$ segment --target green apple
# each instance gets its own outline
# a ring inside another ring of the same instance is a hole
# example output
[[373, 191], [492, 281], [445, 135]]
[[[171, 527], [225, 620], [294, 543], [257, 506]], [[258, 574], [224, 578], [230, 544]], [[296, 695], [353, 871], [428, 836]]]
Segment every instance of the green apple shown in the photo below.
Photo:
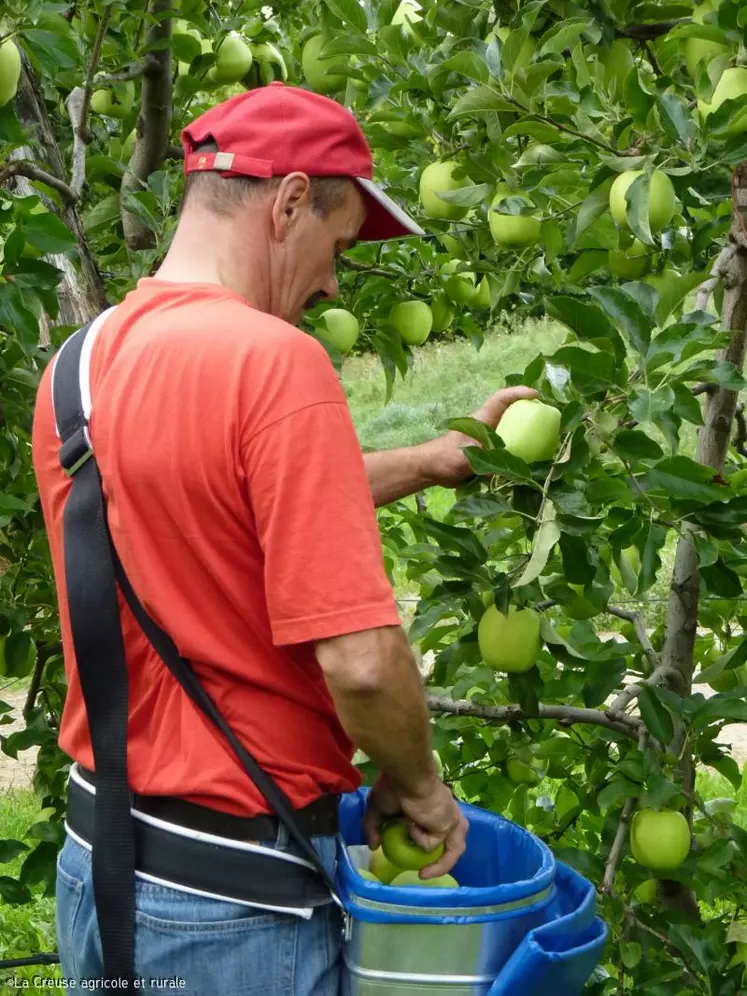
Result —
[[630, 828], [630, 843], [632, 856], [640, 864], [653, 870], [662, 871], [670, 871], [679, 867], [688, 856], [691, 844], [690, 828], [686, 818], [680, 811], [643, 809], [635, 813]]
[[465, 258], [464, 252], [464, 248], [460, 242], [453, 236], [447, 233], [439, 235], [439, 239], [444, 247], [450, 254], [453, 258], [461, 259]]
[[402, 1], [392, 17], [391, 24], [402, 28], [403, 32], [410, 40], [416, 44], [420, 44], [420, 39], [412, 27], [413, 24], [423, 20], [423, 18], [419, 11], [421, 6], [412, 0], [402, 0]]
[[608, 257], [608, 264], [610, 272], [613, 276], [622, 280], [631, 281], [638, 280], [645, 276], [651, 265], [652, 250], [638, 239], [634, 239], [632, 245], [625, 249], [609, 250]]
[[[702, 38], [690, 37], [685, 40], [685, 62], [688, 72], [692, 78], [696, 78], [698, 67], [701, 62], [707, 64], [719, 55], [728, 55], [731, 51], [730, 47], [719, 42]], [[695, 8], [692, 15], [693, 23], [701, 24], [705, 23], [705, 15], [714, 12], [719, 5], [714, 0], [708, 0]]]
[[449, 874], [446, 874], [429, 879], [421, 879], [418, 871], [412, 870], [406, 870], [399, 875], [390, 883], [394, 887], [415, 887], [438, 888], [458, 888], [459, 884], [455, 878]]
[[497, 426], [496, 433], [503, 440], [507, 451], [529, 463], [550, 460], [555, 456], [559, 444], [561, 414], [559, 410], [536, 399], [520, 399], [509, 406]]
[[225, 37], [216, 52], [215, 62], [209, 73], [210, 78], [218, 85], [236, 83], [243, 79], [250, 70], [253, 60], [252, 51], [240, 35], [233, 32]]
[[380, 846], [372, 852], [370, 860], [370, 872], [376, 876], [378, 880], [384, 884], [388, 884], [398, 875], [404, 870], [389, 860], [384, 853], [382, 847]]
[[431, 303], [432, 319], [432, 331], [437, 332], [445, 331], [453, 321], [455, 314], [455, 309], [444, 292], [439, 292], [434, 298]]
[[460, 165], [455, 161], [433, 162], [425, 168], [420, 176], [419, 187], [420, 199], [425, 213], [431, 218], [453, 220], [459, 220], [465, 217], [470, 208], [448, 203], [437, 195], [440, 193], [445, 193], [461, 189], [472, 184], [467, 178], [458, 180], [453, 177], [453, 173]]
[[[747, 67], [739, 66], [725, 70], [715, 88], [710, 103], [698, 100], [698, 106], [703, 122], [707, 121], [708, 116], [718, 109], [725, 101], [738, 98], [747, 94]], [[724, 134], [728, 136], [733, 136], [747, 131], [747, 109], [740, 113]]]
[[[660, 170], [654, 169], [650, 179], [649, 202], [649, 226], [651, 231], [655, 233], [661, 230], [670, 222], [675, 210], [675, 194], [672, 182], [668, 175]], [[628, 189], [635, 180], [643, 174], [644, 170], [628, 170], [617, 177], [611, 187], [609, 198], [610, 209], [614, 220], [619, 227], [630, 228], [627, 216], [626, 194]]]
[[390, 311], [389, 320], [405, 342], [410, 345], [421, 345], [427, 340], [433, 325], [433, 317], [430, 307], [425, 302], [418, 300], [412, 300], [397, 303]]
[[[536, 50], [536, 40], [530, 35], [520, 49], [511, 69], [512, 73], [527, 69], [531, 62]], [[504, 45], [511, 31], [510, 27], [499, 27], [494, 29], [494, 33], [498, 38]]]
[[91, 99], [91, 108], [95, 113], [118, 119], [126, 117], [133, 108], [135, 100], [135, 84], [132, 80], [122, 84], [123, 89], [117, 94], [111, 89], [100, 89], [93, 92]]
[[531, 608], [519, 608], [513, 605], [509, 606], [508, 615], [501, 613], [495, 605], [490, 605], [484, 612], [478, 625], [478, 644], [481, 655], [486, 664], [495, 670], [510, 673], [523, 673], [529, 671], [535, 664], [541, 649], [540, 626], [541, 622], [540, 615]]
[[539, 218], [532, 215], [513, 215], [501, 213], [498, 209], [502, 201], [513, 194], [505, 185], [500, 185], [491, 204], [488, 215], [490, 231], [494, 241], [498, 246], [515, 247], [519, 248], [538, 244], [541, 240], [542, 224]]
[[330, 70], [344, 68], [348, 64], [348, 60], [342, 56], [333, 56], [321, 59], [319, 54], [324, 44], [321, 34], [317, 34], [309, 38], [302, 50], [301, 60], [304, 77], [315, 92], [322, 94], [326, 94], [342, 88], [346, 81], [345, 75]]
[[446, 847], [441, 843], [431, 851], [426, 851], [415, 843], [409, 835], [408, 823], [405, 819], [399, 818], [386, 824], [381, 831], [381, 844], [384, 854], [390, 862], [405, 870], [420, 870], [438, 861], [443, 855]]
[[461, 260], [451, 259], [441, 269], [441, 273], [447, 275], [445, 286], [446, 293], [456, 304], [467, 305], [474, 304], [478, 291], [475, 273], [470, 271], [456, 272], [462, 265]]
[[[258, 68], [259, 81], [264, 84], [268, 84], [277, 79], [286, 82], [288, 78], [288, 68], [282, 52], [271, 42], [263, 42], [263, 43], [251, 46], [252, 54]], [[249, 75], [253, 74], [254, 66]], [[336, 60], [339, 65], [339, 57]]]
[[5, 105], [15, 98], [21, 73], [21, 60], [20, 53], [13, 39], [9, 38], [0, 45], [0, 107]]
[[509, 758], [506, 762], [506, 772], [511, 782], [517, 784], [537, 785], [541, 780], [542, 776], [538, 770], [526, 761], [518, 757], [514, 756]]
[[654, 287], [661, 296], [670, 289], [673, 281], [677, 280], [680, 276], [679, 272], [671, 267], [667, 266], [661, 273], [649, 274], [644, 278], [644, 282]]
[[648, 879], [643, 882], [634, 890], [633, 895], [637, 902], [644, 904], [651, 904], [655, 902], [657, 897], [657, 881], [654, 879]]
[[349, 352], [359, 337], [359, 324], [357, 318], [350, 312], [344, 309], [334, 308], [325, 311], [320, 320], [320, 335], [344, 354]]
[[356, 868], [358, 874], [364, 879], [376, 882], [380, 882], [379, 878], [371, 871], [367, 869], [361, 868]]
[[491, 299], [490, 286], [488, 282], [487, 277], [483, 277], [478, 286], [476, 295], [473, 302], [473, 307], [485, 309], [490, 308], [491, 304]]

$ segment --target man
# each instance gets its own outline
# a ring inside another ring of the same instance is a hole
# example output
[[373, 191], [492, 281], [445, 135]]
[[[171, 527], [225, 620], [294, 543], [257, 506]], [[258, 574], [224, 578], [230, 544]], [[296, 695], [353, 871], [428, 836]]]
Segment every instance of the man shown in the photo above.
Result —
[[[155, 277], [144, 279], [100, 325], [91, 356], [92, 444], [103, 481], [113, 541], [133, 588], [149, 613], [189, 660], [231, 727], [290, 798], [327, 868], [333, 870], [337, 797], [360, 783], [350, 759], [355, 744], [381, 769], [365, 819], [369, 843], [377, 847], [381, 820], [396, 813], [408, 817], [413, 840], [429, 849], [444, 841], [445, 855], [423, 875], [442, 875], [465, 849], [466, 821], [434, 768], [422, 684], [385, 574], [374, 508], [434, 484], [453, 486], [472, 473], [461, 447], [472, 441], [453, 433], [414, 448], [362, 455], [339, 380], [321, 345], [294, 326], [314, 301], [336, 297], [335, 258], [357, 240], [397, 237], [419, 229], [371, 181], [371, 154], [353, 115], [329, 99], [274, 83], [220, 104], [184, 130], [186, 198], [169, 252]], [[201, 860], [173, 880], [139, 872], [136, 889], [136, 975], [184, 979], [188, 994], [333, 996], [340, 985], [340, 915], [328, 898], [300, 907], [271, 893], [295, 857], [286, 833], [221, 738], [182, 691], [123, 603], [121, 613], [129, 673], [128, 778], [141, 824], [169, 835], [175, 851], [185, 840], [239, 857], [249, 850], [262, 860], [263, 901], [254, 882], [239, 882], [229, 898], [209, 882]], [[74, 760], [70, 792], [95, 792], [94, 760], [72, 644], [64, 581], [63, 511], [70, 484], [60, 468], [48, 370], [40, 389], [34, 421], [34, 460], [57, 580], [69, 691], [59, 744]], [[102, 956], [92, 891], [90, 844], [69, 813], [68, 836], [58, 863], [58, 938], [64, 976], [77, 980], [102, 976]], [[535, 392], [518, 388], [496, 393], [475, 415], [494, 427], [510, 402]]]

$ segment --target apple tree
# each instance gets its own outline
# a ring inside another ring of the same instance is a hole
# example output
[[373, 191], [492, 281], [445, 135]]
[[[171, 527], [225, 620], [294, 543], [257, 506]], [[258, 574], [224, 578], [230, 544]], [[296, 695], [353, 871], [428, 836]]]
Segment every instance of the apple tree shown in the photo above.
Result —
[[[220, 99], [279, 78], [330, 95], [357, 114], [374, 149], [379, 180], [422, 221], [428, 237], [357, 246], [340, 261], [340, 300], [317, 305], [306, 321], [339, 368], [349, 350], [378, 354], [389, 400], [398, 379], [412, 376], [415, 351], [427, 340], [462, 337], [480, 349], [486, 329], [509, 322], [520, 336], [542, 315], [560, 329], [557, 347], [508, 380], [537, 388], [541, 402], [495, 432], [465, 412], [454, 412], [448, 430], [463, 435], [474, 477], [456, 491], [445, 515], [429, 514], [428, 496], [392, 503], [378, 513], [387, 566], [401, 569], [420, 594], [408, 635], [423, 657], [437, 749], [457, 796], [522, 822], [598, 885], [601, 910], [612, 930], [609, 949], [589, 992], [736, 995], [747, 956], [747, 834], [735, 807], [743, 776], [729, 749], [729, 724], [747, 721], [747, 646], [742, 578], [747, 575], [747, 431], [741, 398], [747, 329], [747, 12], [739, 0], [494, 0], [278, 0], [274, 3], [183, 0], [6, 0], [0, 33], [0, 677], [31, 676], [24, 730], [3, 740], [6, 755], [39, 745], [35, 786], [45, 809], [18, 879], [0, 876], [0, 895], [9, 902], [28, 902], [35, 884], [52, 881], [64, 807], [65, 762], [54, 741], [65, 691], [52, 579], [30, 461], [29, 436], [35, 386], [54, 346], [156, 267], [174, 229], [183, 182], [178, 134], [185, 121]], [[707, 767], [732, 783], [731, 798], [704, 801], [695, 774]]]

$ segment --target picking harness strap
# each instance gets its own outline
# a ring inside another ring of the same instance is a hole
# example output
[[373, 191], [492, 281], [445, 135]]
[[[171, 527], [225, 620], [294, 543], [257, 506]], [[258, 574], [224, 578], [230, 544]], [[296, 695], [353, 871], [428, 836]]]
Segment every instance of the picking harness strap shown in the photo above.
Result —
[[182, 657], [170, 636], [149, 616], [130, 584], [113, 543], [108, 523], [101, 478], [88, 432], [91, 407], [89, 364], [94, 337], [110, 311], [70, 336], [54, 359], [52, 386], [55, 419], [61, 443], [59, 461], [73, 482], [63, 515], [65, 579], [74, 648], [90, 733], [97, 779], [92, 857], [93, 886], [106, 979], [134, 981], [135, 871], [136, 860], [127, 763], [128, 674], [117, 592], [117, 584], [153, 648], [191, 699], [225, 736], [245, 771], [287, 829], [302, 855], [314, 866], [335, 902], [342, 906], [331, 877], [306, 834], [299, 828], [291, 801], [235, 735], [200, 682], [189, 661]]

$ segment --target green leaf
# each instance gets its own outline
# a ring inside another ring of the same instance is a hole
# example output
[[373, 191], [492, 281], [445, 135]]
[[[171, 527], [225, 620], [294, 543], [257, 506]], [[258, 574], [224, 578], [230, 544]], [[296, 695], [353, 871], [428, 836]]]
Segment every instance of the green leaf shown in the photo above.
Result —
[[597, 305], [585, 302], [575, 297], [557, 296], [544, 298], [544, 307], [548, 315], [565, 325], [573, 331], [579, 339], [588, 341], [603, 338], [617, 339], [617, 333], [607, 316]]
[[70, 29], [64, 19], [60, 18], [65, 24], [65, 29], [58, 31], [52, 31], [34, 28], [24, 30], [23, 35], [24, 42], [33, 53], [45, 71], [45, 76], [54, 79], [61, 69], [74, 69], [78, 64], [78, 51]]
[[586, 35], [587, 39], [595, 43], [599, 40], [600, 31], [593, 19], [571, 17], [562, 21], [543, 36], [539, 53], [540, 58], [549, 54], [561, 55], [564, 51], [572, 49], [577, 41], [582, 35]]
[[659, 117], [664, 128], [670, 138], [686, 147], [690, 145], [696, 131], [696, 125], [686, 100], [678, 94], [667, 92], [658, 97], [658, 105]]
[[743, 590], [740, 577], [719, 558], [716, 563], [708, 566], [702, 567], [700, 571], [701, 577], [705, 583], [709, 592], [725, 598], [736, 598], [741, 596]]
[[21, 632], [10, 635], [6, 640], [0, 663], [0, 675], [12, 678], [24, 677], [31, 672], [35, 661], [35, 644], [27, 632]]
[[469, 417], [450, 419], [447, 424], [447, 429], [467, 435], [479, 442], [486, 449], [491, 449], [494, 445], [495, 434], [483, 421]]
[[747, 382], [735, 365], [727, 360], [701, 360], [688, 368], [683, 372], [682, 377], [691, 380], [713, 381], [721, 387], [735, 391], [740, 391], [747, 388]]
[[657, 442], [645, 433], [639, 430], [620, 430], [615, 437], [611, 448], [623, 458], [629, 460], [656, 460], [664, 456], [663, 451]]
[[0, 840], [0, 864], [6, 864], [15, 860], [21, 854], [29, 850], [28, 846], [24, 843], [20, 841], [12, 839]]
[[623, 964], [628, 970], [634, 970], [639, 964], [642, 957], [642, 948], [640, 943], [633, 941], [620, 941], [620, 957]]
[[365, 10], [356, 0], [325, 0], [326, 5], [333, 14], [362, 34], [366, 33], [368, 26]]
[[565, 346], [557, 350], [548, 360], [551, 364], [567, 367], [570, 373], [573, 384], [580, 393], [585, 396], [591, 396], [606, 392], [614, 384], [616, 366], [614, 357], [608, 353], [594, 352], [574, 346]]
[[645, 490], [661, 492], [666, 498], [677, 500], [690, 500], [705, 503], [729, 498], [728, 489], [713, 483], [714, 470], [702, 465], [683, 455], [677, 455], [661, 461], [649, 471], [644, 483]]
[[504, 448], [497, 447], [489, 451], [484, 450], [474, 447], [466, 447], [464, 451], [475, 473], [480, 474], [497, 474], [522, 483], [536, 485], [532, 476], [530, 467], [526, 462], [512, 455]]
[[672, 718], [668, 710], [657, 698], [654, 686], [644, 686], [638, 698], [638, 703], [642, 720], [653, 737], [663, 745], [669, 744], [672, 739], [674, 731]]
[[505, 99], [492, 87], [485, 85], [480, 85], [470, 88], [456, 103], [449, 114], [449, 118], [472, 114], [493, 111], [516, 111], [515, 105]]
[[646, 355], [650, 344], [651, 328], [650, 322], [636, 301], [621, 289], [608, 287], [595, 287], [590, 289], [589, 293], [592, 298], [600, 304], [608, 316], [623, 333], [634, 348], [642, 355]]
[[588, 195], [581, 204], [576, 215], [576, 222], [570, 243], [571, 247], [576, 245], [583, 234], [594, 222], [609, 210], [609, 192], [614, 178], [608, 178]]
[[650, 179], [648, 174], [644, 172], [633, 181], [626, 191], [626, 213], [631, 229], [641, 242], [650, 246], [655, 244], [650, 231], [649, 222], [649, 209]]
[[439, 192], [438, 197], [445, 202], [461, 206], [472, 207], [484, 201], [492, 192], [493, 188], [487, 184], [469, 184], [456, 190]]
[[725, 756], [718, 760], [709, 761], [709, 766], [717, 771], [730, 782], [736, 791], [740, 791], [742, 784], [742, 774], [740, 768], [735, 759], [729, 756]]
[[484, 563], [487, 559], [487, 552], [480, 541], [472, 530], [439, 522], [427, 516], [418, 515], [417, 521], [429, 536], [437, 541], [443, 548], [454, 550], [463, 556]]
[[27, 242], [45, 254], [65, 253], [77, 245], [77, 240], [70, 230], [54, 212], [46, 212], [29, 216], [24, 221], [24, 234]]
[[597, 800], [600, 809], [604, 811], [614, 806], [623, 800], [630, 798], [638, 798], [641, 792], [641, 787], [627, 778], [621, 777], [615, 777], [598, 793]]
[[457, 53], [444, 61], [441, 65], [444, 68], [474, 80], [480, 83], [487, 83], [490, 77], [486, 63], [476, 53], [466, 50]]
[[598, 250], [590, 249], [582, 252], [576, 259], [571, 267], [568, 275], [571, 282], [576, 283], [580, 283], [591, 273], [608, 265], [609, 254], [607, 250]]
[[548, 500], [545, 504], [541, 522], [534, 539], [531, 557], [522, 574], [518, 580], [514, 582], [513, 587], [518, 587], [532, 583], [542, 572], [547, 564], [550, 555], [561, 534], [560, 528], [556, 520], [556, 510], [552, 502]]
[[660, 297], [659, 302], [656, 307], [656, 320], [659, 326], [663, 326], [669, 317], [677, 307], [687, 296], [691, 291], [705, 281], [708, 277], [708, 271], [696, 271], [673, 279], [665, 291]]

